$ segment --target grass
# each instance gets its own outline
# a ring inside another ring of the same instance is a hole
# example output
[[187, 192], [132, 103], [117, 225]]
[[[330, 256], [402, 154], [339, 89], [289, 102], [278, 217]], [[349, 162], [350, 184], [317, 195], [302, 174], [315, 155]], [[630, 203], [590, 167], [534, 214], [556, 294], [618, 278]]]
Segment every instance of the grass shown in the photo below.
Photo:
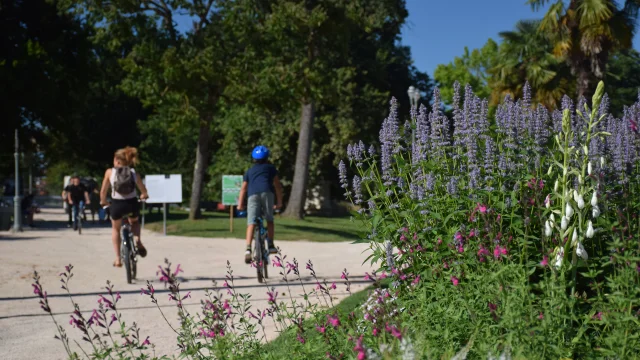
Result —
[[[275, 240], [303, 240], [323, 242], [354, 241], [361, 238], [362, 228], [358, 223], [351, 221], [350, 217], [307, 217], [303, 220], [297, 220], [276, 216], [275, 221], [276, 227]], [[233, 232], [230, 232], [229, 213], [209, 212], [203, 213], [203, 218], [195, 221], [188, 220], [188, 212], [172, 209], [167, 216], [167, 233], [171, 235], [220, 238], [245, 238], [247, 218], [235, 218], [233, 222]], [[145, 212], [145, 228], [157, 232], [163, 232], [162, 214], [155, 211], [150, 215]]]

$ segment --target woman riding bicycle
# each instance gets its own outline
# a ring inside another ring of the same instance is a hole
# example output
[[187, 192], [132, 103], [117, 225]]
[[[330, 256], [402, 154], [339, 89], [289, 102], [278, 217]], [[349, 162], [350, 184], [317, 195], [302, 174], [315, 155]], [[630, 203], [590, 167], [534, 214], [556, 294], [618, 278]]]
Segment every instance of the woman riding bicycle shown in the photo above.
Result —
[[148, 198], [147, 190], [140, 177], [132, 167], [138, 163], [138, 153], [136, 148], [130, 147], [126, 147], [115, 152], [113, 164], [113, 168], [107, 169], [105, 173], [100, 194], [101, 201], [100, 202], [103, 207], [108, 205], [107, 198], [109, 187], [111, 187], [111, 192], [112, 201], [110, 207], [110, 211], [112, 226], [112, 240], [116, 257], [113, 266], [121, 268], [122, 264], [120, 257], [120, 233], [123, 217], [128, 216], [138, 251], [138, 253], [141, 257], [145, 257], [147, 252], [141, 242], [140, 235], [140, 225], [138, 221], [140, 210], [136, 192], [136, 184], [140, 192], [140, 199], [143, 200]]

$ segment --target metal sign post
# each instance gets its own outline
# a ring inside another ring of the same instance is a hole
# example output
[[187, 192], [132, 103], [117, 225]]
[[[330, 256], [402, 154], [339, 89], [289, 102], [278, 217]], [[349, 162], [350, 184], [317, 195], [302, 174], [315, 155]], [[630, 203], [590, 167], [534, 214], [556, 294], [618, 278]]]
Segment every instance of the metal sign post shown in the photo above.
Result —
[[234, 207], [238, 205], [238, 202], [243, 180], [243, 176], [239, 175], [223, 175], [222, 180], [222, 203], [226, 206], [230, 206], [230, 232], [233, 232], [233, 217]]
[[147, 203], [153, 203], [162, 204], [163, 208], [163, 232], [166, 237], [167, 233], [167, 204], [176, 203], [182, 203], [182, 179], [180, 174], [174, 174], [170, 175], [147, 175], [145, 178], [145, 183], [149, 196]]
[[19, 178], [19, 148], [18, 131], [16, 128], [15, 133], [15, 182], [14, 186], [15, 190], [14, 205], [14, 224], [13, 231], [18, 232], [22, 231], [21, 221], [22, 221], [21, 203], [20, 199], [19, 190], [20, 185]]

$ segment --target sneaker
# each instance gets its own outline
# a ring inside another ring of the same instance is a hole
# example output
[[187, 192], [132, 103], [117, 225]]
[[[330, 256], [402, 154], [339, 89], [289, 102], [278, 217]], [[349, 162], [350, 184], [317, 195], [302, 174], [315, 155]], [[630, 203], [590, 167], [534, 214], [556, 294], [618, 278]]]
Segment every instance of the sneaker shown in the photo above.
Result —
[[272, 254], [278, 254], [278, 250], [277, 249], [273, 243], [269, 243], [268, 248], [269, 246], [269, 253]]
[[244, 259], [246, 264], [250, 264], [252, 259], [251, 255], [251, 251], [250, 250], [246, 250]]

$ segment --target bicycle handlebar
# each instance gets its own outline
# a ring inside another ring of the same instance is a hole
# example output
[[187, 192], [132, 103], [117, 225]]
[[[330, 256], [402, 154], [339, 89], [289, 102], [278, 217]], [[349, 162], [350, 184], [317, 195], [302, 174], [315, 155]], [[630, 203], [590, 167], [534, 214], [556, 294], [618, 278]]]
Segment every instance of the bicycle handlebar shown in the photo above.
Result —
[[[110, 201], [107, 205], [102, 206], [102, 208], [106, 210], [106, 209], [110, 207], [111, 203]], [[146, 201], [146, 199], [139, 199], [138, 197], [137, 202], [140, 203], [145, 203]]]

